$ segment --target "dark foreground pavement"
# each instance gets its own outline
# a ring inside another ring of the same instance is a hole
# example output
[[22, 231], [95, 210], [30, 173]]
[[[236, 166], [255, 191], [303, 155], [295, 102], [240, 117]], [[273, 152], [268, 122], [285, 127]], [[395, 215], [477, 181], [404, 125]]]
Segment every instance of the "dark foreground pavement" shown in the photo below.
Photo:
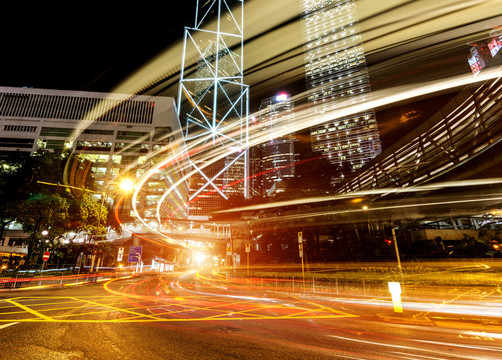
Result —
[[273, 359], [502, 359], [501, 296], [478, 293], [458, 293], [443, 300], [431, 297], [403, 299], [404, 313], [395, 313], [390, 299], [372, 296], [342, 297], [331, 294], [294, 293], [235, 283], [200, 271], [174, 274], [145, 276], [68, 288], [14, 291], [0, 293], [0, 359]]

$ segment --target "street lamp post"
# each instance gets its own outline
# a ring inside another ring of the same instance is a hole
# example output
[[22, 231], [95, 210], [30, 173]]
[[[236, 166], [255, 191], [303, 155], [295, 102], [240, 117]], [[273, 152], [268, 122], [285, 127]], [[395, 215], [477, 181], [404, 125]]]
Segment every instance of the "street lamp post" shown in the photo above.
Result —
[[95, 258], [96, 258], [95, 250], [96, 246], [97, 238], [99, 235], [99, 229], [101, 222], [102, 211], [106, 197], [108, 186], [112, 184], [117, 184], [123, 192], [129, 192], [134, 188], [134, 184], [131, 180], [127, 179], [122, 179], [120, 182], [112, 181], [107, 182], [101, 194], [101, 201], [98, 218], [97, 226], [94, 238], [93, 249], [93, 253], [90, 272], [94, 271]]
[[398, 267], [400, 273], [401, 279], [403, 279], [403, 275], [402, 268], [401, 264], [399, 251], [398, 247], [397, 240], [395, 232], [395, 228], [394, 227], [391, 229], [392, 233], [393, 241], [396, 255]]
[[99, 210], [98, 219], [97, 225], [93, 241], [93, 252], [92, 256], [90, 272], [92, 273], [94, 270], [94, 266], [96, 259], [96, 255], [95, 253], [97, 238], [99, 235], [99, 229], [101, 222], [102, 210], [104, 206], [104, 202], [106, 197], [106, 193], [108, 186], [112, 182], [110, 182], [105, 185], [104, 191], [101, 194], [101, 201]]
[[[40, 272], [40, 278], [39, 283], [38, 285], [40, 286], [42, 281], [44, 266], [46, 260], [43, 257], [43, 259]], [[48, 232], [47, 230], [43, 230], [41, 233], [44, 239], [48, 234]], [[47, 250], [43, 250], [45, 245], [45, 243], [43, 240], [42, 245], [42, 252], [45, 256], [45, 251]]]
[[[71, 188], [79, 190], [86, 191], [94, 193], [101, 193], [101, 201], [100, 206], [97, 226], [94, 238], [93, 253], [95, 252], [95, 248], [97, 237], [99, 234], [99, 228], [101, 224], [102, 209], [103, 209], [107, 191], [109, 185], [114, 184], [118, 184], [120, 189], [124, 192], [130, 192], [134, 187], [134, 182], [129, 179], [122, 179], [120, 182], [112, 181], [107, 182], [102, 192], [99, 192], [91, 190], [58, 183], [52, 183], [40, 181], [37, 181], [38, 183], [48, 185], [55, 186], [59, 186], [67, 188]], [[91, 266], [91, 272], [93, 271], [95, 258], [95, 254], [93, 254]]]

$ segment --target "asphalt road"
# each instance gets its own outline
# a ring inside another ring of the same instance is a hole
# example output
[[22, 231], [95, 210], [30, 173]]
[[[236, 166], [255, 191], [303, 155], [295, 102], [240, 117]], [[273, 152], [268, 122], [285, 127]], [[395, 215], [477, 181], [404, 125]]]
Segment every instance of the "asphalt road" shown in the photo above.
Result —
[[403, 313], [395, 313], [390, 297], [336, 295], [283, 288], [279, 290], [212, 271], [207, 270], [140, 276], [98, 284], [49, 289], [0, 292], [0, 359], [276, 359], [502, 359], [502, 297], [496, 293], [489, 294], [469, 289], [452, 289], [448, 298], [431, 294], [403, 298]]

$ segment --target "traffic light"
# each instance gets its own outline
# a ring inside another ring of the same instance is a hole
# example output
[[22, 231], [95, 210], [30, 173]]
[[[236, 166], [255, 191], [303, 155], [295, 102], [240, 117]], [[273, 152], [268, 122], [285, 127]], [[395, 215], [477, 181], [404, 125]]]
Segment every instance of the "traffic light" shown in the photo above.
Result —
[[392, 240], [388, 239], [384, 239], [384, 240], [386, 244], [386, 245], [390, 246], [392, 244]]

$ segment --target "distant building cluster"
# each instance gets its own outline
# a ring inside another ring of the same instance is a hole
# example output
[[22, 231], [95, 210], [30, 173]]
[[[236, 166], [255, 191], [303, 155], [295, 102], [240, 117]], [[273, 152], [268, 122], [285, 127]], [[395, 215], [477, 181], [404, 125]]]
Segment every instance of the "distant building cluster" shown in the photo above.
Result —
[[[264, 140], [248, 152], [246, 147], [248, 135], [248, 89], [242, 80], [242, 51], [227, 48], [224, 38], [228, 33], [205, 31], [197, 35], [198, 26], [185, 30], [192, 36], [203, 36], [199, 42], [185, 41], [200, 57], [190, 72], [182, 72], [177, 107], [172, 98], [29, 89], [0, 88], [0, 157], [6, 158], [15, 154], [31, 155], [38, 150], [70, 149], [88, 164], [88, 170], [101, 188], [120, 175], [138, 177], [184, 142], [189, 146], [203, 140], [190, 155], [192, 174], [188, 182], [174, 191], [162, 209], [165, 216], [174, 213], [181, 217], [204, 218], [221, 205], [221, 199], [236, 196], [271, 196], [284, 190], [284, 184], [295, 175], [295, 164], [298, 158], [293, 135], [282, 129], [294, 115], [294, 105], [288, 94], [283, 93], [262, 100], [256, 122], [251, 129]], [[365, 101], [371, 89], [354, 0], [300, 0], [304, 42], [305, 78], [314, 117], [336, 108], [338, 100], [352, 99], [354, 103]], [[330, 120], [310, 129], [312, 150], [327, 158], [334, 165], [355, 171], [382, 152], [374, 110]], [[160, 173], [149, 180], [147, 189], [142, 196], [142, 216], [154, 220], [156, 205], [165, 191], [182, 176], [181, 172]], [[220, 146], [220, 160], [210, 163], [204, 155]], [[75, 186], [85, 186], [85, 177], [74, 176]], [[242, 41], [242, 27], [236, 26], [235, 37]], [[500, 47], [500, 37], [494, 45], [488, 44], [493, 52]], [[231, 138], [225, 131], [230, 126], [234, 134]]]

